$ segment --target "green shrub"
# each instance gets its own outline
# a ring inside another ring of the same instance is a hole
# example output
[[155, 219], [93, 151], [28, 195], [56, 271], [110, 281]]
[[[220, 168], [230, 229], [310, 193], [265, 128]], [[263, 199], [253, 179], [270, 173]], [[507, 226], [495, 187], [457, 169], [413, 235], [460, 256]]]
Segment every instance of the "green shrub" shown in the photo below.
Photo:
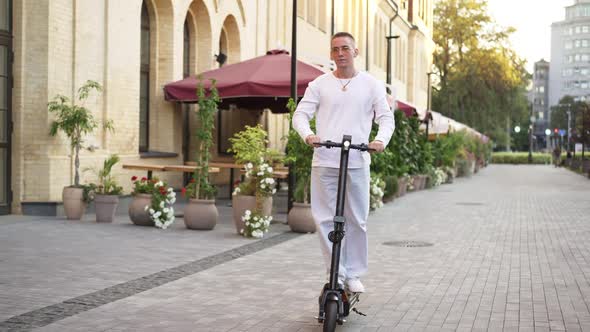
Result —
[[383, 179], [385, 183], [384, 197], [382, 198], [387, 199], [388, 199], [392, 197], [397, 193], [398, 187], [398, 179], [396, 176], [390, 175], [389, 176], [385, 176]]
[[[491, 162], [497, 164], [528, 164], [528, 152], [497, 152], [492, 154]], [[543, 153], [533, 153], [532, 156], [533, 157], [532, 164], [551, 164], [551, 155]]]

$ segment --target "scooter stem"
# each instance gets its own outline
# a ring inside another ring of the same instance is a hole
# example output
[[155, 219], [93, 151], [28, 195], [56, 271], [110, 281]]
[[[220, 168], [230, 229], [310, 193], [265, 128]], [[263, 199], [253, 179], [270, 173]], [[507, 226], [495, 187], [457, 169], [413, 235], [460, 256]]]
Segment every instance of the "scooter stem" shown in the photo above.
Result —
[[336, 290], [338, 287], [339, 261], [340, 259], [341, 241], [344, 235], [344, 227], [345, 219], [343, 214], [344, 212], [345, 196], [347, 176], [349, 154], [351, 142], [351, 135], [344, 135], [342, 142], [340, 163], [337, 194], [337, 201], [334, 222], [334, 230], [331, 239], [333, 243], [330, 273], [330, 289]]

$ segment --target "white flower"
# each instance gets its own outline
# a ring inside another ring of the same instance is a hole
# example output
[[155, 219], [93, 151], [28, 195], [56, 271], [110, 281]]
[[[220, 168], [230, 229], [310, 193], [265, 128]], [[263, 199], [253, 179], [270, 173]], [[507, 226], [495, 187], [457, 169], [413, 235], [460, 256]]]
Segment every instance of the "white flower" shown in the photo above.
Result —
[[274, 184], [274, 179], [272, 178], [267, 178], [265, 179], [266, 183], [270, 184]]
[[250, 216], [251, 215], [251, 211], [250, 210], [246, 210], [245, 212], [245, 216], [246, 215]]
[[158, 181], [155, 185], [155, 187], [160, 187], [164, 185], [162, 181]]
[[261, 171], [256, 174], [259, 176], [263, 176], [264, 174], [265, 173]]
[[154, 214], [156, 212], [151, 208], [150, 207], [149, 212], [150, 214]]
[[169, 187], [167, 191], [170, 193], [173, 192], [173, 188], [171, 187]]
[[266, 186], [265, 184], [261, 184], [260, 186], [263, 190], [264, 188], [265, 190]]
[[252, 169], [253, 168], [253, 164], [252, 163], [248, 163], [245, 165], [246, 169]]
[[244, 229], [240, 229], [240, 234], [243, 234], [244, 233]]
[[267, 171], [270, 173], [274, 172], [273, 171], [273, 168], [272, 167], [268, 167]]
[[147, 211], [149, 209], [149, 205], [146, 205], [144, 209], [144, 211]]
[[272, 192], [272, 194], [275, 194], [276, 193], [276, 189], [273, 189]]
[[161, 207], [159, 208], [164, 208], [165, 204], [165, 202], [163, 201], [161, 201], [159, 206]]
[[169, 208], [166, 208], [166, 207], [162, 210], [164, 213], [168, 213], [169, 212]]
[[245, 221], [245, 225], [248, 226], [250, 225], [250, 222], [249, 221]]

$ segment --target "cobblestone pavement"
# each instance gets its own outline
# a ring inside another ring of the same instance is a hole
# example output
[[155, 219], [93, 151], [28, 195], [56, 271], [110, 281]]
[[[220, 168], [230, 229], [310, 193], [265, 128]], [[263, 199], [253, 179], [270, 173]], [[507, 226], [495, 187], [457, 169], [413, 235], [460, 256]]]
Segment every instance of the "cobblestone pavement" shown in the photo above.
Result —
[[[368, 316], [351, 315], [340, 331], [517, 331], [590, 330], [590, 181], [580, 175], [547, 166], [505, 166], [493, 165], [468, 179], [459, 178], [453, 184], [406, 195], [372, 214], [369, 221], [370, 270], [364, 281], [367, 290], [357, 307]], [[234, 234], [233, 226], [223, 220], [214, 231], [199, 232], [183, 229], [182, 222], [166, 231], [129, 225], [124, 216], [114, 225], [12, 216], [0, 221], [0, 331], [23, 331], [39, 325], [35, 331], [316, 331], [322, 328], [313, 318], [317, 313], [317, 298], [325, 277], [316, 234], [293, 236], [283, 224], [273, 224], [273, 234], [261, 241], [245, 240]], [[422, 247], [411, 247], [422, 242], [433, 245]], [[30, 319], [16, 325], [17, 317]], [[46, 305], [54, 311], [43, 312]]]

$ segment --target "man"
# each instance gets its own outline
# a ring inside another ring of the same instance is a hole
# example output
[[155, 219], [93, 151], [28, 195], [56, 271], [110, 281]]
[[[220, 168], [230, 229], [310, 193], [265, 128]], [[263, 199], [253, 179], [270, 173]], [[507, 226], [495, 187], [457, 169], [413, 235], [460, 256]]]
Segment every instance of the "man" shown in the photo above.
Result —
[[[359, 55], [353, 35], [341, 31], [331, 38], [331, 59], [336, 63], [336, 71], [321, 76], [310, 83], [293, 116], [293, 126], [306, 143], [312, 146], [316, 143], [327, 140], [341, 143], [343, 135], [351, 135], [353, 144], [367, 143], [376, 152], [382, 152], [389, 141], [394, 129], [394, 118], [387, 103], [384, 85], [369, 74], [355, 69], [354, 59]], [[366, 223], [369, 211], [370, 155], [366, 152], [351, 149], [349, 157], [349, 165], [344, 213], [345, 221], [345, 236], [342, 246], [339, 274], [339, 279], [351, 292], [365, 292], [364, 286], [359, 279], [366, 272], [368, 267], [368, 243], [366, 231]], [[316, 224], [327, 269], [330, 268], [332, 244], [328, 238], [328, 233], [333, 230], [333, 221], [336, 203], [340, 153], [339, 149], [330, 149], [319, 147], [314, 150], [311, 177], [311, 205], [313, 218]], [[373, 119], [380, 127], [375, 140], [368, 142]], [[316, 116], [316, 134], [311, 131], [309, 121]]]

